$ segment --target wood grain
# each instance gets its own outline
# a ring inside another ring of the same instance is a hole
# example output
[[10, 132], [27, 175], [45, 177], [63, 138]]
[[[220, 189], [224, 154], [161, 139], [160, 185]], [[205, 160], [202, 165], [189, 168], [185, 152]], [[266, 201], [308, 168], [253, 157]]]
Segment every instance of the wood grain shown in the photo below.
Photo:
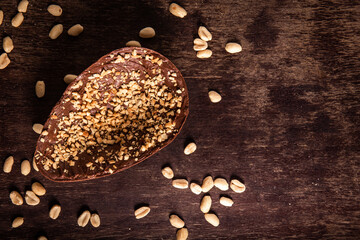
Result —
[[[174, 17], [167, 11], [170, 1], [161, 0], [145, 1], [58, 0], [64, 11], [62, 17], [53, 17], [45, 11], [50, 1], [31, 1], [23, 24], [18, 28], [11, 27], [10, 20], [16, 13], [17, 0], [1, 0], [0, 7], [5, 12], [5, 20], [0, 29], [0, 37], [11, 36], [16, 47], [9, 55], [12, 62], [7, 69], [0, 71], [0, 158], [3, 162], [8, 155], [16, 157], [12, 174], [0, 173], [0, 239], [35, 239], [40, 234], [44, 234], [50, 239], [174, 239], [176, 231], [168, 222], [169, 213], [176, 213], [183, 218], [189, 230], [189, 239], [357, 239], [360, 235], [360, 189], [359, 185], [360, 97], [359, 79], [360, 75], [360, 7], [358, 1], [342, 0], [325, 1], [315, 0], [300, 1], [186, 0], [178, 2], [189, 12], [184, 19]], [[124, 46], [128, 40], [139, 40], [143, 46], [158, 51], [170, 59], [182, 72], [187, 82], [190, 96], [190, 115], [181, 133], [173, 143], [146, 161], [124, 172], [106, 178], [80, 183], [53, 183], [33, 171], [26, 178], [20, 174], [21, 159], [31, 159], [37, 138], [31, 127], [34, 122], [43, 122], [67, 86], [62, 79], [68, 73], [77, 74], [106, 53]], [[216, 228], [207, 223], [199, 209], [200, 198], [189, 191], [176, 189], [161, 174], [161, 166], [171, 164], [176, 176], [199, 182], [207, 175], [242, 178], [248, 189], [242, 194], [226, 192], [235, 202], [231, 209], [219, 205], [220, 190], [210, 191], [214, 203], [212, 209], [219, 216], [220, 226]], [[14, 188], [24, 193], [36, 179], [48, 189], [38, 206], [13, 206], [7, 195]], [[197, 59], [191, 45], [200, 24], [204, 24], [213, 33], [213, 41], [208, 43], [214, 55], [209, 59]], [[64, 33], [56, 40], [51, 40], [47, 35], [55, 23], [63, 23], [65, 30], [79, 22], [86, 28], [79, 37], [73, 38]], [[102, 225], [98, 228], [77, 226], [77, 217], [84, 208], [99, 212]], [[133, 215], [134, 208], [143, 203], [149, 204], [152, 210], [147, 217], [137, 221]], [[153, 26], [157, 34], [154, 39], [143, 40], [138, 38], [138, 31], [145, 26]], [[225, 52], [224, 47], [228, 41], [238, 41], [243, 47], [242, 53], [231, 55]], [[47, 87], [44, 99], [37, 99], [33, 90], [37, 80], [45, 81]], [[48, 210], [55, 201], [61, 204], [62, 211], [57, 221], [48, 218]], [[193, 138], [198, 146], [197, 152], [187, 157], [183, 153], [184, 143]], [[213, 89], [221, 93], [223, 100], [217, 104], [210, 103], [206, 92]], [[11, 220], [18, 215], [24, 216], [26, 222], [19, 228], [11, 230]]]

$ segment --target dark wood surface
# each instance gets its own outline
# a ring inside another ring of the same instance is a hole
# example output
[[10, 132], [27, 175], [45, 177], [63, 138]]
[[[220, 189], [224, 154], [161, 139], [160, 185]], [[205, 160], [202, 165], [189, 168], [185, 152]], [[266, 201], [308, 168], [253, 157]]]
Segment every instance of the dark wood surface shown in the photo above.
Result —
[[[358, 1], [319, 1], [315, 0], [301, 1], [248, 1], [238, 0], [178, 1], [188, 10], [188, 16], [182, 19], [173, 16], [167, 11], [170, 1], [161, 0], [149, 1], [58, 0], [64, 11], [62, 17], [53, 17], [45, 11], [50, 1], [31, 0], [24, 22], [19, 28], [11, 27], [10, 20], [16, 13], [17, 0], [1, 0], [0, 7], [5, 12], [5, 20], [0, 29], [0, 39], [9, 34], [13, 39], [16, 48], [9, 54], [12, 62], [6, 70], [0, 70], [0, 154], [1, 164], [8, 155], [15, 156], [15, 164], [10, 174], [0, 173], [0, 239], [34, 239], [43, 232], [49, 239], [174, 239], [176, 230], [168, 222], [169, 213], [175, 212], [183, 218], [189, 231], [189, 239], [358, 239], [360, 235], [359, 141], [360, 99], [360, 6]], [[79, 183], [53, 183], [34, 171], [26, 178], [20, 174], [20, 160], [32, 158], [37, 136], [32, 130], [32, 123], [45, 121], [48, 114], [66, 87], [62, 77], [69, 73], [77, 74], [106, 53], [124, 46], [127, 40], [140, 40], [144, 47], [152, 48], [166, 56], [182, 71], [188, 86], [190, 97], [190, 115], [181, 133], [173, 143], [146, 161], [128, 170], [110, 177]], [[200, 197], [187, 190], [179, 190], [172, 187], [171, 182], [162, 176], [160, 171], [163, 164], [170, 164], [178, 177], [200, 182], [206, 175], [242, 178], [248, 188], [244, 194], [227, 193], [236, 202], [230, 209], [219, 205], [220, 190], [212, 190], [213, 210], [220, 217], [220, 226], [216, 228], [207, 223], [199, 209]], [[36, 179], [45, 185], [47, 192], [38, 206], [13, 206], [8, 196], [10, 190], [17, 189], [23, 193]], [[213, 40], [209, 44], [214, 56], [205, 60], [197, 59], [191, 45], [200, 24], [205, 24], [213, 34]], [[49, 40], [48, 32], [55, 23], [63, 23], [65, 30], [74, 24], [81, 23], [86, 29], [79, 37], [73, 38], [64, 33], [56, 40]], [[83, 228], [77, 226], [77, 216], [84, 207], [98, 212], [103, 223], [97, 230], [89, 225]], [[143, 203], [149, 204], [152, 210], [146, 218], [137, 221], [133, 215], [134, 207]], [[224, 47], [227, 41], [239, 41], [244, 48], [240, 54], [231, 55], [225, 52]], [[139, 39], [137, 31], [146, 26], [153, 26], [157, 33], [155, 38], [148, 40]], [[57, 221], [48, 218], [48, 210], [53, 202], [59, 202], [63, 209]], [[36, 80], [46, 81], [46, 96], [38, 100], [33, 92]], [[186, 141], [192, 138], [197, 142], [198, 150], [188, 157], [182, 153]], [[211, 103], [206, 95], [211, 88], [221, 93], [223, 100], [217, 104]], [[24, 216], [25, 224], [17, 229], [11, 229], [11, 220], [18, 215]]]

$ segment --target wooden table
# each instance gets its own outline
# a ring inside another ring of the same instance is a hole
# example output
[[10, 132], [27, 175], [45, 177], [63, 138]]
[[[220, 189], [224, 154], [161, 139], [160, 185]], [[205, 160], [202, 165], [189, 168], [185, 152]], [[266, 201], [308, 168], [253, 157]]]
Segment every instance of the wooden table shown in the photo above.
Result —
[[[358, 239], [360, 235], [360, 190], [359, 186], [360, 98], [359, 78], [360, 74], [359, 41], [360, 27], [360, 5], [354, 1], [298, 1], [188, 0], [179, 2], [189, 13], [183, 20], [168, 13], [169, 0], [146, 1], [58, 0], [64, 11], [62, 17], [53, 17], [46, 11], [49, 1], [31, 1], [23, 23], [19, 28], [13, 28], [9, 21], [16, 13], [17, 0], [1, 0], [0, 7], [5, 12], [5, 21], [0, 28], [0, 38], [10, 35], [16, 48], [9, 55], [12, 62], [7, 69], [0, 71], [0, 119], [1, 163], [9, 155], [15, 156], [15, 166], [10, 174], [0, 173], [0, 239], [34, 239], [42, 233], [50, 239], [174, 239], [176, 231], [168, 222], [169, 213], [177, 213], [184, 219], [189, 230], [189, 239], [269, 239], [297, 238], [306, 239]], [[20, 162], [24, 159], [31, 159], [36, 145], [37, 135], [32, 130], [32, 123], [45, 121], [50, 111], [67, 87], [62, 78], [69, 73], [77, 74], [106, 53], [124, 46], [128, 40], [139, 40], [143, 46], [156, 50], [168, 57], [182, 72], [188, 85], [190, 97], [190, 115], [181, 133], [173, 143], [146, 161], [124, 172], [106, 178], [78, 183], [57, 183], [49, 181], [33, 170], [27, 177], [20, 175]], [[200, 197], [187, 190], [176, 189], [161, 174], [161, 167], [170, 163], [177, 176], [200, 182], [206, 175], [241, 178], [248, 188], [244, 193], [224, 192], [213, 189], [210, 194], [213, 200], [212, 210], [220, 217], [220, 226], [216, 228], [207, 223], [199, 209]], [[13, 188], [25, 193], [33, 181], [41, 181], [48, 191], [37, 206], [13, 206], [7, 196]], [[213, 33], [213, 40], [208, 44], [214, 55], [209, 59], [198, 59], [192, 48], [199, 24], [204, 24]], [[63, 23], [65, 31], [74, 24], [81, 23], [85, 29], [79, 37], [73, 38], [64, 33], [57, 40], [51, 40], [47, 34], [55, 23]], [[84, 228], [77, 226], [77, 215], [85, 208], [98, 212], [101, 217], [101, 226], [97, 229], [89, 225]], [[134, 207], [144, 203], [150, 204], [151, 211], [147, 217], [137, 221], [133, 215]], [[229, 54], [223, 49], [228, 41], [240, 42], [244, 50], [238, 54]], [[48, 209], [55, 201], [62, 205], [61, 215], [56, 221], [48, 218]], [[145, 40], [138, 38], [139, 30], [148, 26], [155, 27], [156, 38]], [[39, 79], [46, 82], [46, 96], [40, 100], [35, 96], [34, 85]], [[188, 139], [194, 139], [198, 147], [197, 151], [188, 157], [183, 154], [183, 146]], [[208, 92], [211, 88], [217, 90], [224, 97], [220, 103], [214, 104], [209, 101]], [[235, 203], [230, 209], [219, 204], [219, 194], [226, 194], [232, 197]], [[11, 230], [11, 220], [19, 214], [25, 217], [25, 225]]]

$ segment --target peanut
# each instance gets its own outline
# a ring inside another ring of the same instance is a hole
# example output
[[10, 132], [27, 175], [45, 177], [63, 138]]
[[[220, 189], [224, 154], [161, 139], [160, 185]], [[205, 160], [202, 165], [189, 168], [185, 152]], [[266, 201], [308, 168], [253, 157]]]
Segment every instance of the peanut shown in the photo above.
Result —
[[35, 159], [36, 158], [33, 158], [32, 165], [35, 171], [39, 171], [39, 170], [36, 164]]
[[40, 199], [36, 196], [34, 192], [30, 191], [26, 191], [25, 198], [26, 203], [29, 205], [34, 206], [39, 204], [40, 203]]
[[23, 13], [19, 12], [13, 17], [13, 18], [11, 22], [13, 27], [19, 27], [22, 23], [24, 19]]
[[87, 210], [85, 210], [78, 218], [77, 222], [79, 226], [84, 227], [87, 225], [90, 219], [90, 215], [91, 215], [89, 211]]
[[56, 219], [58, 218], [61, 211], [61, 206], [56, 204], [52, 206], [49, 212], [49, 217], [52, 219]]
[[63, 25], [61, 24], [56, 24], [58, 25], [53, 26], [49, 33], [49, 37], [54, 40], [55, 39], [56, 39], [60, 36], [63, 31]]
[[27, 160], [23, 160], [21, 164], [21, 173], [25, 176], [26, 176], [30, 173], [31, 169], [31, 166], [29, 161]]
[[128, 47], [141, 47], [141, 46], [140, 42], [133, 40], [129, 41], [126, 43], [127, 48]]
[[184, 151], [185, 155], [188, 155], [194, 153], [197, 148], [196, 144], [193, 142], [189, 143], [185, 148]]
[[208, 30], [206, 27], [202, 26], [200, 26], [198, 30], [198, 34], [201, 39], [205, 41], [211, 41], [212, 39], [212, 35]]
[[2, 23], [3, 22], [4, 14], [2, 10], [0, 10], [0, 27]]
[[23, 199], [21, 195], [16, 191], [12, 191], [9, 196], [11, 200], [11, 202], [15, 205], [22, 205], [23, 203]]
[[197, 57], [200, 58], [210, 58], [212, 55], [212, 51], [208, 49], [204, 50], [202, 50], [197, 52]]
[[43, 125], [38, 123], [34, 123], [32, 128], [35, 133], [40, 134], [41, 134], [41, 133], [43, 129]]
[[187, 228], [182, 228], [178, 230], [176, 234], [176, 240], [186, 240], [188, 237], [188, 232]]
[[184, 221], [178, 216], [174, 214], [172, 214], [171, 216], [170, 214], [169, 220], [171, 225], [176, 228], [183, 228], [185, 225]]
[[8, 156], [10, 157], [6, 158], [5, 163], [4, 161], [3, 171], [6, 173], [10, 173], [12, 169], [14, 163], [14, 159], [13, 156]]
[[220, 199], [220, 204], [222, 204], [222, 205], [227, 207], [231, 207], [233, 204], [234, 203], [232, 199], [224, 196], [223, 195]]
[[210, 176], [208, 176], [204, 178], [203, 182], [201, 188], [202, 186], [202, 191], [206, 193], [207, 192], [208, 192], [212, 189], [214, 185], [213, 178]]
[[27, 10], [29, 3], [27, 0], [22, 0], [18, 5], [18, 12], [22, 12], [23, 13], [27, 12]]
[[184, 189], [188, 188], [188, 181], [185, 179], [176, 179], [172, 181], [173, 188], [174, 187], [180, 189]]
[[76, 37], [74, 36], [76, 36], [80, 35], [83, 31], [84, 29], [82, 25], [78, 24], [77, 24], [73, 26], [68, 30], [67, 34], [68, 32], [68, 35]]
[[45, 85], [44, 81], [37, 81], [35, 87], [35, 91], [36, 95], [38, 98], [42, 98], [45, 94]]
[[245, 191], [246, 188], [245, 185], [238, 180], [236, 179], [232, 179], [234, 180], [231, 180], [230, 184], [230, 188], [235, 192], [237, 193], [241, 193]]
[[100, 223], [100, 218], [98, 214], [96, 213], [95, 213], [91, 215], [90, 221], [93, 227], [97, 228], [98, 226], [99, 228], [101, 221]]
[[62, 11], [63, 11], [61, 7], [59, 5], [51, 4], [53, 5], [49, 5], [47, 9], [47, 10], [51, 15], [56, 16], [60, 16], [62, 15]]
[[46, 190], [43, 186], [43, 185], [38, 182], [34, 182], [31, 187], [33, 192], [38, 196], [42, 196], [46, 194]]
[[190, 185], [190, 189], [194, 194], [199, 195], [202, 191], [202, 190], [201, 186], [195, 183], [191, 183]]
[[71, 74], [67, 74], [64, 78], [64, 82], [67, 84], [69, 84], [77, 78], [77, 75]]
[[141, 38], [153, 38], [155, 35], [155, 30], [151, 27], [145, 27], [147, 28], [142, 28], [144, 29], [140, 30], [139, 35]]
[[11, 37], [8, 36], [4, 38], [3, 41], [3, 48], [6, 53], [10, 53], [14, 48], [13, 42], [11, 38]]
[[166, 167], [162, 169], [162, 174], [165, 178], [170, 179], [172, 179], [174, 176], [173, 170], [169, 167]]
[[171, 13], [175, 16], [180, 18], [184, 18], [187, 14], [186, 10], [182, 7], [179, 5], [175, 3], [171, 3], [169, 7], [169, 9], [170, 13]]
[[225, 50], [230, 53], [237, 53], [242, 51], [242, 48], [240, 44], [231, 42], [229, 43], [227, 43], [225, 47]]
[[13, 220], [12, 224], [12, 228], [16, 228], [20, 226], [24, 223], [24, 218], [22, 217], [17, 217]]
[[215, 187], [216, 187], [221, 190], [223, 191], [227, 191], [229, 189], [229, 185], [226, 180], [227, 179], [221, 178], [216, 178], [214, 181], [214, 183]]
[[205, 195], [202, 199], [200, 205], [200, 210], [204, 213], [208, 213], [210, 211], [212, 203], [211, 197], [209, 195]]
[[219, 226], [219, 219], [215, 214], [211, 213], [206, 213], [204, 216], [207, 222], [208, 222], [212, 225], [216, 227]]
[[7, 67], [10, 63], [11, 62], [7, 54], [8, 53], [2, 53], [0, 56], [0, 69], [3, 69]]
[[220, 102], [222, 98], [220, 94], [215, 91], [209, 91], [209, 93], [208, 94], [211, 102], [216, 103]]
[[195, 51], [199, 51], [207, 49], [208, 45], [209, 44], [205, 41], [199, 38], [195, 38], [197, 39], [194, 39], [194, 44], [193, 48]]
[[142, 206], [144, 207], [141, 207], [135, 210], [134, 214], [136, 219], [140, 219], [144, 217], [149, 214], [150, 210], [150, 207], [146, 206]]

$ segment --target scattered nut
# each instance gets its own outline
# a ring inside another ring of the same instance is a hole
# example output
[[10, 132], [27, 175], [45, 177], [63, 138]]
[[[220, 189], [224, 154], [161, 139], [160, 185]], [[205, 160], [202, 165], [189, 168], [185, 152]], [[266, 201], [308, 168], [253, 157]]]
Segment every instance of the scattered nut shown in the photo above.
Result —
[[78, 24], [77, 24], [73, 26], [68, 30], [67, 34], [68, 32], [68, 35], [72, 36], [76, 36], [80, 35], [83, 31], [84, 29], [82, 25]]
[[208, 94], [211, 102], [216, 103], [220, 102], [222, 98], [220, 94], [215, 91], [209, 91], [209, 93]]
[[203, 216], [205, 216], [206, 221], [210, 223], [212, 225], [216, 227], [219, 225], [219, 219], [215, 214], [211, 213], [207, 213]]
[[227, 43], [225, 47], [225, 50], [230, 53], [237, 53], [242, 51], [242, 48], [240, 44], [231, 42], [229, 43]]
[[25, 176], [26, 176], [30, 173], [31, 169], [31, 166], [29, 160], [23, 160], [21, 164], [21, 173]]
[[27, 12], [27, 10], [29, 3], [27, 0], [22, 0], [18, 5], [18, 12], [22, 12], [23, 13]]
[[11, 22], [13, 27], [19, 27], [22, 23], [24, 19], [23, 13], [19, 12], [13, 17], [13, 18]]
[[208, 43], [205, 41], [199, 38], [195, 38], [197, 39], [194, 39], [194, 44], [193, 48], [195, 51], [199, 51], [204, 50], [208, 48]]
[[185, 179], [176, 179], [172, 181], [173, 188], [174, 187], [180, 189], [184, 189], [188, 188], [188, 181]]
[[78, 225], [82, 227], [85, 227], [88, 223], [90, 219], [91, 214], [90, 213], [88, 210], [85, 210], [79, 217], [77, 221]]
[[40, 203], [40, 199], [37, 197], [33, 191], [26, 191], [25, 196], [25, 200], [28, 205], [34, 206], [39, 204]]
[[169, 167], [166, 167], [162, 169], [162, 174], [165, 178], [170, 179], [172, 179], [174, 176], [173, 170]]
[[206, 27], [202, 26], [200, 26], [198, 30], [198, 34], [201, 39], [205, 41], [209, 41], [212, 40], [212, 35], [208, 30]]
[[38, 123], [34, 123], [36, 124], [33, 124], [32, 128], [35, 133], [40, 134], [41, 134], [41, 133], [43, 129], [43, 125]]
[[10, 173], [12, 169], [14, 163], [14, 159], [13, 156], [10, 156], [7, 158], [6, 159], [3, 166], [3, 171], [6, 173]]
[[170, 214], [169, 220], [171, 225], [176, 228], [183, 228], [185, 225], [184, 221], [178, 216], [174, 214], [172, 214], [171, 216]]
[[60, 16], [62, 15], [62, 11], [63, 11], [61, 7], [59, 5], [51, 4], [53, 5], [49, 5], [47, 9], [47, 10], [51, 15], [56, 16]]
[[246, 188], [245, 185], [238, 180], [236, 179], [232, 179], [234, 180], [231, 180], [230, 184], [230, 188], [235, 192], [237, 193], [241, 193], [245, 191]]
[[0, 56], [0, 69], [3, 69], [7, 67], [10, 63], [11, 62], [7, 54], [8, 53], [2, 53]]
[[16, 191], [12, 191], [9, 196], [11, 200], [14, 205], [22, 205], [23, 203], [23, 199], [21, 195], [21, 194]]
[[128, 47], [141, 47], [141, 46], [140, 42], [133, 40], [129, 41], [126, 43], [127, 48]]
[[36, 239], [39, 240], [49, 240], [44, 236], [40, 236]]
[[220, 204], [222, 204], [222, 205], [227, 207], [231, 207], [233, 204], [234, 203], [232, 199], [224, 196], [223, 195], [220, 199]]
[[200, 210], [204, 213], [208, 213], [210, 211], [212, 202], [211, 197], [209, 195], [205, 195], [202, 199], [200, 205]]
[[95, 213], [91, 215], [90, 221], [93, 227], [97, 227], [96, 228], [100, 226], [100, 218], [98, 214], [96, 213]]
[[135, 214], [136, 219], [140, 219], [144, 217], [149, 214], [150, 210], [150, 207], [146, 206], [142, 206], [144, 207], [141, 207], [136, 210], [135, 210], [134, 214]]
[[208, 49], [204, 50], [202, 50], [197, 52], [197, 57], [200, 58], [210, 58], [212, 55], [212, 51]]
[[216, 187], [221, 190], [223, 191], [227, 191], [229, 189], [229, 185], [226, 180], [227, 179], [221, 178], [216, 178], [214, 181], [214, 183], [215, 187]]
[[188, 237], [188, 232], [187, 228], [182, 228], [178, 230], [176, 234], [176, 240], [186, 240]]
[[193, 142], [190, 143], [186, 146], [184, 150], [184, 154], [187, 155], [192, 154], [197, 148], [196, 144]]
[[170, 13], [171, 13], [175, 16], [180, 18], [184, 18], [187, 14], [186, 10], [182, 7], [179, 5], [175, 3], [171, 3], [169, 7], [169, 9]]
[[195, 183], [191, 183], [190, 185], [190, 189], [194, 194], [199, 195], [202, 191], [202, 190], [201, 186]]
[[13, 220], [12, 224], [12, 228], [16, 228], [20, 226], [24, 223], [24, 218], [22, 217], [17, 217]]
[[33, 192], [38, 196], [42, 196], [46, 194], [46, 190], [43, 186], [43, 185], [38, 182], [34, 182], [31, 187]]
[[33, 159], [32, 164], [33, 167], [35, 171], [39, 171], [39, 170], [36, 164], [35, 159]]
[[214, 185], [213, 178], [210, 176], [208, 176], [204, 178], [203, 182], [201, 188], [202, 186], [202, 191], [206, 193], [207, 192], [208, 192], [212, 189]]
[[77, 78], [77, 75], [71, 74], [67, 74], [64, 78], [64, 82], [67, 84], [69, 84]]
[[62, 24], [58, 24], [54, 26], [53, 26], [49, 33], [49, 37], [54, 40], [55, 39], [56, 39], [62, 34], [63, 30], [63, 26]]
[[3, 48], [6, 53], [10, 53], [14, 48], [13, 42], [11, 38], [8, 36], [4, 38], [3, 41]]
[[153, 38], [155, 35], [155, 30], [151, 27], [145, 27], [147, 28], [142, 28], [144, 29], [140, 30], [139, 35], [141, 38]]
[[49, 217], [52, 219], [56, 219], [58, 218], [61, 211], [61, 206], [56, 204], [52, 206], [49, 212]]
[[0, 26], [2, 24], [4, 16], [4, 14], [2, 10], [0, 10]]
[[38, 98], [42, 98], [45, 94], [45, 85], [44, 81], [38, 81], [36, 82], [35, 91], [36, 95]]

